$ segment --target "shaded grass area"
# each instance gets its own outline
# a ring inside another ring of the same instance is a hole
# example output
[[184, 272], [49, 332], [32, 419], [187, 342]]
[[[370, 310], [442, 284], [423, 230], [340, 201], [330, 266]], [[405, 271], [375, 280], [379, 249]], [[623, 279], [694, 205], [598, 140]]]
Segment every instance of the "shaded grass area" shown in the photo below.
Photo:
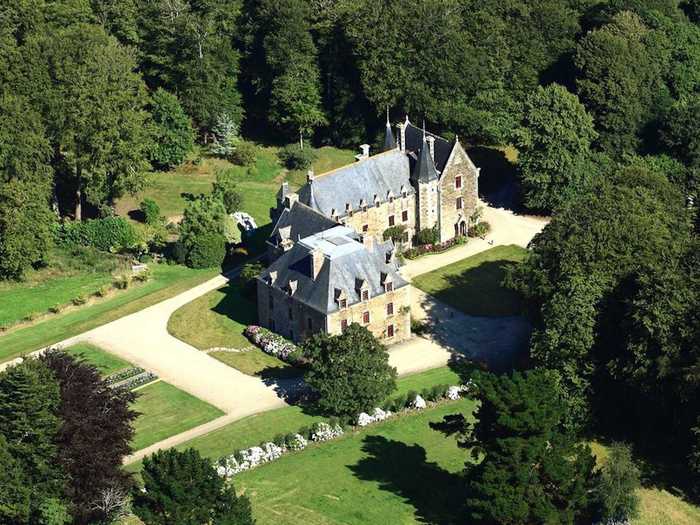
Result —
[[116, 256], [88, 249], [79, 249], [73, 252], [55, 246], [49, 255], [47, 267], [36, 270], [30, 270], [23, 281], [0, 281], [0, 326], [9, 326], [28, 317], [46, 313], [52, 306], [65, 305], [78, 296], [89, 296], [101, 287], [111, 283], [114, 273], [128, 269], [122, 260]]
[[[272, 410], [249, 416], [175, 447], [180, 451], [191, 447], [196, 449], [204, 456], [214, 460], [232, 453], [236, 450], [258, 444], [263, 441], [271, 440], [278, 434], [284, 434], [297, 431], [301, 427], [310, 425], [325, 418], [307, 413], [300, 406], [290, 406]], [[419, 390], [441, 384], [458, 384], [459, 376], [447, 367], [443, 367], [402, 377], [397, 380], [397, 391], [391, 395], [392, 398], [401, 393], [405, 393], [411, 390]], [[141, 461], [129, 465], [126, 469], [132, 473], [141, 469]]]
[[102, 376], [107, 376], [133, 366], [131, 363], [105, 351], [94, 345], [87, 343], [78, 343], [65, 349], [66, 352], [84, 360], [98, 369]]
[[112, 298], [73, 312], [58, 315], [36, 325], [11, 332], [0, 336], [0, 362], [8, 360], [28, 352], [36, 350], [135, 312], [178, 294], [216, 275], [218, 271], [214, 269], [196, 270], [177, 265], [152, 265], [152, 278], [149, 282], [132, 288]]
[[201, 350], [221, 347], [238, 349], [251, 348], [249, 351], [237, 353], [229, 352], [213, 352], [211, 356], [249, 375], [260, 375], [266, 377], [290, 377], [301, 374], [299, 370], [270, 355], [266, 354], [259, 349], [252, 346], [243, 333], [247, 325], [257, 322], [257, 306], [253, 299], [244, 296], [237, 282], [231, 282], [226, 286], [208, 293], [183, 306], [173, 313], [168, 323], [168, 331], [174, 336]]
[[277, 461], [237, 476], [235, 480], [236, 487], [251, 497], [255, 516], [260, 524], [314, 524], [419, 523], [457, 523], [465, 493], [461, 471], [469, 455], [458, 447], [456, 440], [430, 428], [429, 423], [441, 421], [445, 415], [460, 412], [471, 415], [475, 405], [474, 401], [463, 399], [390, 420], [347, 435], [337, 440], [313, 446], [302, 452], [286, 456]]
[[[355, 162], [355, 156], [358, 152], [350, 150], [337, 148], [330, 146], [326, 146], [316, 149], [317, 158], [312, 166], [316, 176], [329, 171]], [[306, 183], [307, 174], [306, 170], [293, 170], [287, 173], [286, 179], [293, 188], [298, 188]]]
[[135, 434], [132, 446], [134, 450], [139, 450], [157, 442], [205, 423], [223, 415], [222, 411], [195, 397], [163, 381], [159, 381], [137, 390], [138, 397], [131, 408], [141, 414], [134, 423]]
[[517, 293], [500, 285], [505, 277], [505, 268], [509, 263], [522, 261], [528, 251], [515, 245], [495, 247], [439, 269], [418, 276], [413, 279], [414, 286], [469, 315], [482, 316], [503, 316], [516, 315], [521, 312], [521, 301]]

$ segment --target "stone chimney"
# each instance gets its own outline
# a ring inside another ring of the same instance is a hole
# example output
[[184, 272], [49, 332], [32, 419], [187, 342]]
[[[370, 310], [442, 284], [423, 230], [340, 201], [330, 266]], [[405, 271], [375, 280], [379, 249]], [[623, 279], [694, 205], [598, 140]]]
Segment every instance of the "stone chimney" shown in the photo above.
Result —
[[399, 147], [400, 147], [400, 151], [405, 152], [405, 146], [406, 142], [405, 137], [406, 133], [406, 123], [399, 123], [397, 127], [398, 127], [398, 134], [400, 138], [400, 142]]
[[366, 144], [362, 144], [360, 147], [361, 151], [361, 158], [364, 159], [368, 158], [370, 155], [369, 156], [370, 149], [370, 145]]
[[324, 262], [324, 256], [323, 252], [319, 249], [315, 249], [310, 252], [311, 266], [311, 277], [315, 280], [320, 272]]
[[307, 183], [311, 184], [314, 181], [315, 177], [313, 169], [309, 169], [307, 172]]
[[297, 193], [292, 192], [288, 193], [287, 193], [284, 199], [284, 205], [286, 209], [291, 210], [294, 204], [295, 203], [299, 201], [299, 197]]
[[435, 154], [434, 149], [435, 141], [435, 137], [429, 135], [425, 138], [428, 144], [431, 157], [433, 161], [434, 163], [435, 161]]

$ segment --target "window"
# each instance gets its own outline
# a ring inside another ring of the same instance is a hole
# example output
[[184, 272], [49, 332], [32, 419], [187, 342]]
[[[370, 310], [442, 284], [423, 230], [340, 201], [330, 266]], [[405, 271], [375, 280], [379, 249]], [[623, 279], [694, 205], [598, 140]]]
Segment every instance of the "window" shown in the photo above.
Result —
[[462, 197], [458, 197], [456, 200], [456, 209], [460, 210], [463, 209], [463, 201]]
[[394, 215], [390, 215], [388, 219], [389, 226], [392, 227], [395, 225], [395, 219]]
[[362, 227], [362, 232], [364, 233], [368, 232], [368, 224], [364, 224]]
[[455, 187], [456, 189], [460, 189], [462, 186], [462, 177], [460, 176], [456, 176], [455, 181]]
[[390, 316], [394, 314], [394, 307], [393, 303], [388, 303], [386, 308], [387, 312], [387, 315]]
[[340, 299], [339, 302], [339, 308], [341, 309], [345, 309], [347, 306], [347, 299]]
[[307, 328], [308, 330], [312, 330], [313, 328], [312, 318], [310, 317], [308, 317], [307, 320]]
[[369, 311], [366, 311], [364, 312], [362, 317], [364, 325], [365, 324], [369, 324], [370, 322], [370, 313]]
[[389, 324], [387, 328], [387, 337], [390, 338], [394, 337], [394, 326], [393, 324]]
[[362, 211], [365, 212], [367, 211], [367, 206], [368, 205], [364, 204], [362, 206]]
[[402, 211], [402, 220], [403, 222], [407, 222], [408, 220], [408, 212], [409, 211], [406, 210]]
[[363, 290], [361, 293], [361, 300], [363, 301], [367, 301], [369, 298], [369, 294], [368, 290]]
[[345, 332], [348, 327], [348, 323], [347, 319], [342, 319], [340, 323], [341, 331], [341, 332]]
[[385, 283], [385, 291], [387, 292], [389, 292], [393, 291], [393, 284], [392, 282], [389, 282]]

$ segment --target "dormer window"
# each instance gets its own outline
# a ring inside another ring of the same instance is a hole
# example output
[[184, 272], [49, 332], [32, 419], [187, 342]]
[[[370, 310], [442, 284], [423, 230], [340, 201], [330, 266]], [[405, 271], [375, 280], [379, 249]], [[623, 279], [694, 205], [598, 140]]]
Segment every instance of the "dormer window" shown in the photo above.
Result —
[[361, 293], [361, 300], [364, 301], [368, 301], [369, 299], [369, 291], [367, 290], [362, 290]]
[[360, 207], [363, 212], [366, 212], [367, 210], [367, 204], [364, 199], [361, 199], [360, 203]]
[[393, 282], [389, 281], [387, 282], [384, 283], [385, 292], [389, 292], [393, 291]]
[[375, 206], [379, 204], [380, 203], [380, 199], [379, 199], [378, 195], [375, 194], [373, 198], [373, 202]]
[[352, 205], [350, 203], [346, 203], [345, 207], [345, 211], [348, 216], [352, 217], [353, 213]]
[[339, 307], [340, 309], [344, 309], [347, 308], [347, 299], [340, 299], [338, 302]]
[[406, 187], [402, 185], [401, 190], [401, 194], [404, 199], [407, 195], [407, 191]]
[[387, 198], [388, 202], [392, 203], [394, 200], [394, 196], [392, 191], [390, 189], [387, 193]]
[[338, 305], [339, 309], [343, 309], [347, 308], [347, 298], [345, 293], [344, 290], [336, 288], [335, 291], [335, 299]]

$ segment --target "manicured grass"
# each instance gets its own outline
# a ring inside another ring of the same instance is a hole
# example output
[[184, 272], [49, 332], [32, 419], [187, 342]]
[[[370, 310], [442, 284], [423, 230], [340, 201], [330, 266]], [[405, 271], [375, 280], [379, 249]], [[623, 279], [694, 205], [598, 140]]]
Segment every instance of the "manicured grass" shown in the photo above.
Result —
[[505, 288], [501, 284], [505, 276], [505, 266], [510, 263], [522, 261], [528, 251], [516, 245], [495, 247], [452, 264], [413, 278], [413, 285], [469, 315], [486, 316], [500, 316], [517, 315], [521, 310], [520, 298], [515, 292]]
[[0, 326], [9, 326], [20, 321], [29, 316], [44, 314], [53, 306], [70, 304], [71, 300], [79, 296], [87, 297], [103, 286], [111, 283], [114, 274], [119, 270], [126, 270], [123, 261], [113, 255], [84, 251], [91, 254], [83, 257], [77, 256], [59, 248], [55, 248], [51, 251], [47, 267], [37, 270], [30, 270], [23, 281], [17, 282], [10, 281], [0, 282]]
[[251, 348], [247, 351], [238, 353], [230, 352], [213, 352], [208, 355], [248, 375], [256, 375], [267, 378], [287, 378], [296, 377], [302, 374], [302, 370], [289, 365], [257, 348]]
[[89, 343], [79, 343], [65, 349], [66, 352], [83, 359], [97, 368], [103, 376], [107, 376], [133, 366], [132, 364]]
[[[313, 169], [315, 174], [319, 175], [329, 171], [355, 162], [355, 155], [360, 152], [344, 149], [340, 149], [329, 146], [324, 147], [316, 149], [317, 159], [313, 164]], [[292, 187], [297, 188], [306, 183], [307, 174], [307, 170], [294, 170], [289, 172], [286, 178]]]
[[234, 481], [236, 488], [251, 497], [254, 512], [259, 524], [293, 524], [440, 523], [457, 514], [465, 493], [460, 473], [469, 457], [467, 452], [458, 448], [455, 437], [447, 437], [428, 426], [432, 422], [440, 422], [445, 415], [459, 412], [471, 415], [476, 404], [471, 400], [463, 399], [375, 425], [333, 441], [313, 446], [302, 452], [286, 456], [277, 461], [237, 476]]
[[132, 407], [137, 412], [141, 414], [134, 423], [135, 435], [132, 445], [134, 450], [139, 450], [157, 442], [205, 423], [223, 415], [222, 411], [195, 397], [163, 381], [159, 381], [137, 390], [138, 397]]
[[176, 265], [152, 265], [152, 280], [142, 285], [136, 286], [105, 301], [71, 312], [54, 316], [36, 325], [14, 331], [0, 336], [0, 363], [23, 354], [57, 342], [145, 308], [175, 295], [205, 281], [218, 273], [216, 269], [195, 270]]

